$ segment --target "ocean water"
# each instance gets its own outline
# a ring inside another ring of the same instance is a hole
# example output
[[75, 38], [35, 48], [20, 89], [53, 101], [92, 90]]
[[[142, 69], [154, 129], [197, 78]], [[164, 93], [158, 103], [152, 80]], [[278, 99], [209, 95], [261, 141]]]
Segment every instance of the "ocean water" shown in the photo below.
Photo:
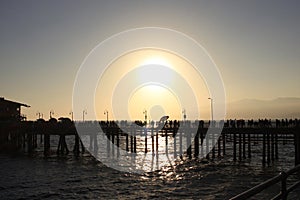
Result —
[[[227, 143], [227, 156], [209, 161], [203, 161], [196, 159], [185, 159], [177, 161], [172, 167], [167, 165], [155, 171], [139, 174], [118, 171], [110, 168], [95, 159], [88, 152], [76, 158], [71, 151], [68, 155], [58, 156], [53, 151], [51, 156], [47, 158], [43, 157], [41, 146], [34, 155], [14, 154], [0, 154], [0, 199], [228, 199], [248, 189], [277, 174], [282, 170], [288, 170], [294, 166], [294, 145], [290, 143], [284, 145], [279, 143], [279, 159], [270, 166], [263, 167], [261, 163], [261, 144], [253, 148], [252, 158], [237, 162], [232, 161], [231, 143]], [[280, 190], [280, 185], [276, 185], [256, 196], [252, 199], [268, 199]], [[298, 189], [289, 195], [289, 199], [300, 199], [300, 190]], [[54, 151], [56, 147], [56, 138], [52, 138], [52, 150]], [[291, 177], [291, 181], [300, 179], [299, 174]], [[70, 144], [73, 138], [68, 138]], [[72, 150], [72, 143], [68, 148]]]

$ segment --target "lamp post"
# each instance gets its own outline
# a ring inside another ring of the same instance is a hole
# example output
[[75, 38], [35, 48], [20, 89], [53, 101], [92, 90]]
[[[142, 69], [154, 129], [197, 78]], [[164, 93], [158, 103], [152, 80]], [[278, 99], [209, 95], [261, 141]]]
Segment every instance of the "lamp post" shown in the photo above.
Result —
[[71, 115], [71, 118], [73, 122], [73, 111], [70, 111], [69, 115]]
[[183, 116], [185, 122], [186, 120], [186, 116], [187, 118], [186, 111], [184, 108], [182, 112]]
[[51, 120], [52, 116], [53, 114], [54, 116], [54, 111], [52, 110], [51, 109], [49, 113], [50, 117]]
[[83, 123], [85, 121], [84, 117], [87, 113], [86, 109], [84, 109], [83, 112]]
[[38, 112], [36, 114], [38, 117], [38, 119], [41, 119], [41, 114], [42, 113]]
[[210, 100], [211, 106], [211, 122], [213, 125], [213, 99], [211, 98], [207, 98]]
[[143, 113], [145, 116], [145, 125], [147, 125], [147, 111], [146, 108], [143, 112]]
[[104, 115], [106, 115], [107, 121], [108, 123], [108, 111], [106, 109], [104, 112]]

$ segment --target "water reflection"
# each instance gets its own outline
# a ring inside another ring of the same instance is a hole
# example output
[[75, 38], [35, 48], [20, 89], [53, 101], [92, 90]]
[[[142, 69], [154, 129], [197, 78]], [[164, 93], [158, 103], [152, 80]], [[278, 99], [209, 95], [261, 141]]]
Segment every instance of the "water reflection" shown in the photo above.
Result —
[[[79, 130], [82, 142], [93, 156], [98, 160], [109, 166], [122, 171], [128, 171], [129, 168], [131, 172], [146, 172], [159, 170], [165, 166], [169, 166], [174, 167], [175, 162], [179, 159], [182, 159], [187, 156], [192, 159], [192, 152], [194, 152], [194, 157], [201, 158], [209, 152], [214, 143], [218, 139], [218, 135], [210, 135], [207, 131], [209, 129], [203, 129], [203, 124], [200, 134], [198, 127], [199, 122], [195, 121], [195, 123], [185, 122], [180, 126], [180, 122], [176, 121], [171, 121], [161, 126], [162, 122], [152, 123], [147, 126], [137, 126], [141, 123], [133, 122], [133, 124], [112, 122], [106, 123], [97, 123], [76, 125], [77, 131]], [[194, 143], [195, 134], [198, 134], [198, 143]], [[205, 137], [206, 133], [208, 136], [206, 141]], [[201, 138], [201, 142], [199, 142], [199, 137]], [[119, 125], [122, 125], [120, 129]]]
[[[181, 142], [174, 143], [175, 140], [179, 141], [179, 136], [171, 137], [172, 136], [163, 137], [159, 136], [157, 144], [154, 138], [153, 141], [151, 136], [147, 136], [146, 138], [142, 136], [136, 136], [136, 153], [126, 151], [126, 136], [119, 136], [119, 147], [111, 141], [106, 143], [104, 141], [104, 136], [98, 135], [97, 138], [97, 148], [94, 147], [95, 142], [91, 142], [92, 138], [87, 135], [81, 138], [84, 144], [90, 144], [87, 148], [97, 158], [106, 159], [111, 160], [116, 162], [121, 160], [120, 164], [123, 165], [120, 167], [131, 167], [133, 171], [138, 170], [149, 172], [150, 171], [163, 170], [165, 166], [173, 168], [180, 158], [183, 153], [180, 154], [179, 150], [181, 146], [179, 145], [187, 142], [186, 138], [182, 137]], [[145, 144], [147, 139], [147, 147]], [[123, 149], [122, 153], [119, 152]]]

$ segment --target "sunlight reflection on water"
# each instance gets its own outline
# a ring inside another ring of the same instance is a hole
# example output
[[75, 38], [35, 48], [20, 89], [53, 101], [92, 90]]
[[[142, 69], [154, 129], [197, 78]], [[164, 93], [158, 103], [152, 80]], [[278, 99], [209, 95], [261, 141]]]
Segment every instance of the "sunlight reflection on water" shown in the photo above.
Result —
[[[1, 179], [0, 184], [0, 199], [16, 199], [20, 198], [27, 199], [84, 199], [109, 199], [113, 198], [130, 199], [161, 198], [178, 199], [227, 199], [271, 177], [282, 170], [286, 170], [294, 166], [293, 152], [294, 148], [294, 144], [288, 144], [284, 145], [280, 142], [279, 146], [280, 152], [278, 161], [274, 162], [272, 166], [263, 168], [261, 164], [260, 146], [254, 146], [252, 160], [247, 159], [242, 162], [233, 162], [231, 148], [230, 144], [228, 144], [227, 156], [209, 161], [196, 159], [189, 159], [185, 157], [176, 160], [171, 164], [161, 165], [164, 161], [158, 155], [158, 163], [156, 160], [156, 155], [152, 156], [152, 152], [147, 153], [145, 159], [144, 147], [140, 147], [138, 153], [142, 159], [135, 161], [141, 163], [140, 166], [153, 167], [153, 171], [147, 172], [140, 175], [132, 173], [120, 172], [109, 168], [97, 161], [87, 153], [77, 158], [70, 154], [66, 156], [57, 156], [54, 151], [52, 155], [46, 159], [43, 158], [43, 149], [39, 147], [38, 151], [34, 157], [30, 157], [19, 155], [12, 156], [0, 155], [0, 166], [1, 170], [0, 175]], [[278, 185], [257, 196], [256, 199], [269, 199], [269, 197], [279, 191], [279, 185]], [[159, 148], [162, 154], [165, 149], [165, 141], [163, 136]], [[73, 147], [73, 139], [70, 135], [67, 139], [69, 150]], [[52, 150], [57, 148], [58, 138], [53, 137]], [[291, 195], [290, 199], [297, 199], [300, 194], [299, 189], [296, 193]], [[173, 154], [171, 147], [168, 154]], [[151, 141], [148, 145], [151, 151]], [[131, 159], [129, 155], [126, 159]], [[159, 168], [156, 167], [159, 162]]]

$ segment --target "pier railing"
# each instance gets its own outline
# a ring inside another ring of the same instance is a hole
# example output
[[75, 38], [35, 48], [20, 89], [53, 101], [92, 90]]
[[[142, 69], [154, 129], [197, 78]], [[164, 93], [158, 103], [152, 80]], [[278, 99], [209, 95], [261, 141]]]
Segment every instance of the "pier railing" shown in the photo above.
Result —
[[297, 165], [297, 166], [285, 172], [284, 171], [272, 178], [248, 190], [230, 199], [231, 200], [242, 200], [247, 199], [256, 195], [266, 189], [273, 186], [278, 183], [281, 183], [281, 189], [280, 193], [273, 197], [272, 199], [275, 200], [281, 199], [286, 200], [288, 196], [288, 194], [294, 190], [299, 186], [300, 186], [300, 180], [289, 187], [287, 187], [287, 178], [291, 175], [300, 172], [300, 165]]

